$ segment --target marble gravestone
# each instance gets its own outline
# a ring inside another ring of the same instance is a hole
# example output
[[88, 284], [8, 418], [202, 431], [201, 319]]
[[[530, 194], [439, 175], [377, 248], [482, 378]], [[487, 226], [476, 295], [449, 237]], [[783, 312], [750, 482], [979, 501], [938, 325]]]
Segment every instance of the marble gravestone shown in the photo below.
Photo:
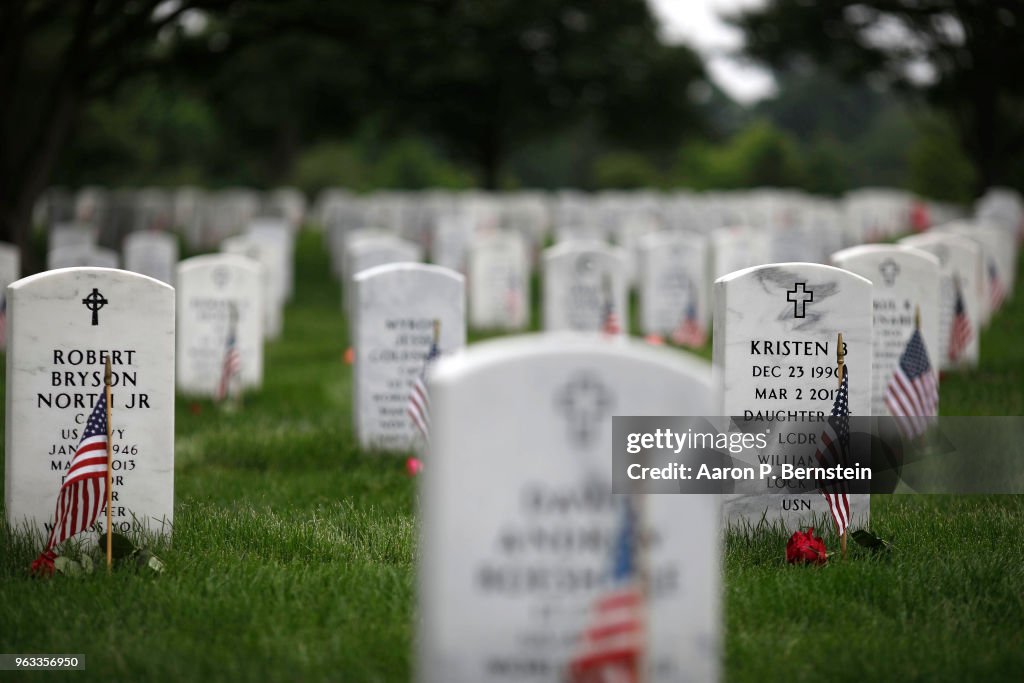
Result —
[[939, 338], [939, 296], [940, 268], [938, 258], [926, 252], [901, 245], [863, 245], [836, 252], [830, 257], [833, 265], [857, 274], [872, 281], [873, 321], [873, 370], [871, 415], [884, 416], [890, 413], [884, 401], [887, 387], [915, 328], [915, 312], [920, 311], [920, 332], [937, 381]]
[[240, 359], [238, 386], [242, 389], [255, 389], [261, 387], [263, 370], [262, 296], [261, 267], [250, 259], [232, 254], [214, 254], [192, 257], [179, 263], [177, 276], [178, 324], [177, 385], [182, 393], [197, 396], [215, 396], [220, 382], [232, 321], [236, 326], [236, 345]]
[[711, 259], [711, 269], [709, 277], [713, 280], [742, 269], [769, 262], [771, 250], [771, 241], [769, 231], [746, 227], [732, 227], [713, 230], [710, 235]]
[[[871, 416], [873, 341], [872, 283], [863, 277], [835, 267], [804, 263], [785, 263], [758, 266], [731, 273], [717, 280], [714, 285], [713, 360], [721, 392], [720, 414], [750, 420], [770, 420], [782, 430], [786, 420], [830, 415], [838, 388], [836, 335], [843, 333], [849, 382], [849, 408], [851, 416]], [[813, 522], [813, 517], [830, 513], [820, 492], [803, 495], [735, 494], [725, 502], [725, 515], [730, 524], [750, 525], [781, 520], [790, 531]], [[854, 528], [868, 522], [871, 496], [860, 494], [849, 496]], [[777, 456], [776, 465], [795, 461], [795, 455], [777, 444], [758, 457]]]
[[438, 216], [432, 227], [430, 247], [431, 263], [465, 274], [467, 267], [467, 252], [474, 233], [474, 226], [467, 216], [460, 215]]
[[274, 288], [275, 296], [282, 301], [290, 301], [294, 293], [294, 260], [295, 236], [287, 221], [283, 220], [264, 218], [254, 219], [249, 223], [244, 234], [251, 241], [263, 244], [276, 261], [270, 272], [274, 277]]
[[706, 415], [714, 410], [708, 364], [684, 354], [631, 341], [562, 332], [487, 341], [439, 362], [428, 375], [433, 420], [430, 459], [421, 481], [417, 682], [483, 683], [513, 680], [566, 681], [572, 664], [579, 662], [585, 630], [594, 622], [595, 605], [606, 592], [617, 540], [623, 531], [625, 504], [632, 502], [641, 509], [639, 533], [650, 539], [638, 563], [645, 567], [652, 587], [645, 602], [645, 682], [717, 681], [721, 662], [721, 542], [719, 497], [714, 495], [611, 495], [612, 415]]
[[[435, 341], [441, 356], [460, 350], [466, 344], [465, 298], [464, 277], [452, 270], [433, 265], [398, 263], [366, 269], [356, 275], [353, 284], [354, 409], [353, 413], [358, 440], [363, 448], [385, 451], [405, 451], [423, 441], [407, 413], [408, 401], [414, 382], [422, 373], [429, 350]], [[439, 337], [434, 339], [435, 321]]]
[[[697, 342], [701, 336], [706, 336], [709, 319], [708, 297], [706, 288], [707, 252], [707, 239], [698, 233], [668, 232], [649, 235], [640, 241], [638, 278], [640, 294], [640, 324], [644, 335], [674, 336], [681, 341]], [[693, 334], [682, 334], [688, 329], [692, 330]], [[690, 346], [700, 345], [695, 343], [686, 343]]]
[[620, 249], [597, 242], [583, 241], [568, 241], [549, 248], [543, 254], [543, 328], [548, 331], [602, 331], [610, 314], [617, 319], [620, 334], [626, 334], [629, 326], [628, 283], [625, 258]]
[[507, 330], [523, 330], [530, 322], [530, 281], [528, 244], [519, 232], [504, 231], [476, 239], [471, 243], [468, 253], [468, 272], [469, 326], [474, 329]]
[[51, 270], [75, 267], [94, 267], [114, 269], [119, 268], [119, 258], [117, 253], [112, 250], [87, 244], [80, 245], [69, 245], [51, 249], [47, 254], [47, 269]]
[[284, 306], [283, 265], [274, 246], [264, 241], [254, 240], [243, 234], [223, 240], [221, 247], [223, 253], [234, 254], [247, 258], [260, 265], [261, 271], [260, 283], [262, 288], [263, 328], [264, 338], [272, 340], [280, 337], [283, 326], [283, 310]]
[[50, 251], [67, 247], [97, 246], [97, 229], [91, 225], [76, 223], [62, 223], [54, 225], [48, 236], [48, 250]]
[[362, 271], [373, 267], [395, 263], [417, 263], [423, 261], [423, 252], [420, 246], [407, 240], [388, 235], [381, 237], [369, 237], [353, 240], [346, 246], [343, 288], [343, 307], [347, 315], [352, 316], [353, 307], [354, 277]]
[[[175, 301], [173, 288], [152, 278], [124, 271], [93, 268], [73, 268], [40, 273], [14, 282], [7, 289], [7, 314], [12, 323], [7, 355], [5, 500], [8, 522], [14, 528], [27, 527], [44, 538], [52, 525], [58, 491], [81, 438], [81, 431], [104, 387], [104, 363], [109, 358], [112, 368], [111, 422], [113, 459], [112, 522], [115, 530], [128, 534], [142, 529], [170, 535], [174, 500], [174, 429]], [[105, 505], [97, 523], [105, 530]]]
[[125, 269], [152, 277], [173, 286], [179, 253], [178, 243], [172, 232], [138, 231], [129, 234], [124, 240], [123, 251]]
[[[20, 251], [16, 245], [0, 242], [0, 298], [0, 306], [6, 312], [6, 289], [9, 284], [20, 278]], [[3, 325], [0, 325], [0, 351], [6, 347], [10, 324], [9, 319], [5, 319]]]
[[1015, 271], [1017, 258], [1016, 239], [1012, 234], [996, 226], [966, 221], [956, 221], [939, 226], [933, 230], [937, 233], [948, 232], [966, 237], [977, 243], [981, 249], [982, 267], [979, 314], [984, 325], [988, 324], [992, 316], [1001, 306], [1004, 300], [1011, 298], [1015, 281]]
[[[977, 366], [980, 352], [979, 335], [982, 317], [981, 313], [984, 284], [982, 273], [982, 252], [979, 244], [969, 238], [949, 232], [931, 232], [904, 238], [899, 243], [926, 251], [936, 256], [940, 263], [940, 300], [938, 361], [940, 370], [954, 369], [965, 366], [972, 367]], [[951, 342], [958, 292], [962, 302], [969, 330], [967, 342], [958, 358], [951, 357]]]

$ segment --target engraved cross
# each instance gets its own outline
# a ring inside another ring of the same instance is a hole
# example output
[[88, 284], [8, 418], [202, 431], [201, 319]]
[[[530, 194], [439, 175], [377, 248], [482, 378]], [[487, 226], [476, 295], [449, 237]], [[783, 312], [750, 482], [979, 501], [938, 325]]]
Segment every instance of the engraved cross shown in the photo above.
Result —
[[813, 300], [813, 291], [807, 290], [805, 282], [798, 282], [794, 284], [794, 290], [787, 290], [787, 301], [794, 303], [794, 318], [805, 318], [805, 305]]
[[101, 308], [108, 303], [109, 303], [98, 290], [97, 288], [93, 288], [92, 293], [81, 301], [92, 313], [91, 325], [98, 326], [98, 313]]

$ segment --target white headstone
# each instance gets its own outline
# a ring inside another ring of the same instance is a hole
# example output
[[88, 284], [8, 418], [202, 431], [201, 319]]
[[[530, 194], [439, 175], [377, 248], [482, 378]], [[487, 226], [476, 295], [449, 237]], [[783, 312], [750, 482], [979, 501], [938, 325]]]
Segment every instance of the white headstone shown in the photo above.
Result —
[[[847, 271], [819, 264], [790, 263], [763, 265], [735, 272], [716, 280], [714, 287], [714, 313], [713, 358], [722, 391], [721, 414], [749, 419], [783, 421], [830, 414], [838, 389], [836, 335], [843, 333], [849, 382], [849, 410], [851, 416], [871, 416], [872, 368], [872, 282]], [[725, 511], [730, 523], [757, 525], [763, 518], [769, 523], [781, 519], [790, 530], [806, 524], [815, 515], [829, 515], [821, 493], [802, 495], [737, 495], [726, 502]], [[864, 493], [849, 496], [854, 524], [867, 522], [871, 498]], [[793, 462], [792, 455], [774, 445], [770, 452], [782, 456], [778, 464]]]
[[350, 315], [353, 308], [354, 277], [364, 270], [378, 266], [396, 263], [414, 263], [421, 262], [423, 257], [422, 249], [415, 243], [394, 236], [370, 237], [352, 240], [346, 244], [343, 295], [345, 299], [343, 303], [346, 313]]
[[182, 393], [199, 396], [216, 396], [221, 379], [233, 317], [237, 326], [235, 341], [240, 360], [238, 379], [239, 388], [260, 388], [262, 381], [263, 368], [262, 297], [261, 267], [250, 259], [232, 254], [216, 254], [193, 257], [180, 262], [177, 275], [178, 325], [177, 384]]
[[433, 422], [430, 458], [423, 475], [417, 680], [468, 683], [515, 680], [566, 681], [571, 667], [583, 665], [585, 631], [595, 625], [595, 607], [608, 593], [614, 555], [621, 546], [626, 503], [634, 503], [641, 534], [650, 539], [640, 560], [651, 586], [645, 605], [643, 681], [713, 681], [719, 678], [721, 638], [721, 538], [718, 499], [713, 495], [611, 495], [612, 415], [702, 415], [713, 411], [708, 365], [682, 354], [619, 340], [562, 333], [484, 342], [438, 364], [429, 375]]
[[251, 221], [247, 226], [245, 234], [248, 239], [265, 245], [274, 258], [276, 262], [270, 273], [274, 278], [274, 291], [277, 298], [283, 301], [288, 301], [292, 299], [294, 288], [294, 263], [295, 235], [286, 221], [262, 218]]
[[707, 276], [707, 240], [698, 233], [668, 232], [649, 235], [640, 242], [638, 280], [640, 287], [640, 322], [643, 333], [667, 336], [686, 346], [702, 346], [701, 338], [706, 337], [710, 315], [706, 288]]
[[48, 247], [49, 251], [75, 246], [97, 246], [97, 228], [91, 225], [81, 224], [56, 224], [49, 234]]
[[285, 276], [283, 271], [285, 267], [279, 250], [272, 244], [264, 240], [254, 239], [246, 235], [242, 235], [229, 238], [223, 241], [221, 247], [222, 252], [242, 256], [259, 264], [261, 269], [261, 278], [263, 314], [263, 333], [265, 339], [277, 339], [281, 335], [283, 324], [284, 292], [283, 280]]
[[901, 245], [863, 245], [834, 253], [831, 258], [834, 265], [873, 281], [873, 350], [872, 415], [883, 416], [891, 414], [884, 401], [887, 387], [915, 328], [915, 313], [920, 312], [920, 330], [933, 372], [938, 374], [940, 268], [938, 258], [926, 252]]
[[51, 249], [47, 255], [47, 269], [50, 270], [77, 267], [94, 267], [114, 269], [119, 268], [119, 258], [116, 252], [108, 249], [86, 244], [80, 245], [69, 245]]
[[568, 330], [577, 331], [602, 331], [610, 317], [615, 317], [621, 334], [627, 334], [629, 324], [628, 287], [625, 259], [620, 250], [597, 242], [566, 242], [546, 249], [543, 256], [543, 329], [550, 331]]
[[[149, 277], [123, 271], [92, 268], [75, 268], [45, 272], [18, 280], [7, 288], [7, 309], [11, 327], [7, 356], [5, 499], [8, 521], [15, 528], [27, 523], [34, 532], [49, 533], [45, 525], [52, 524], [58, 491], [81, 438], [81, 430], [104, 386], [104, 362], [109, 357], [112, 368], [111, 420], [113, 457], [113, 524], [116, 531], [129, 532], [144, 528], [169, 535], [173, 518], [174, 444], [174, 378], [175, 350], [174, 289]], [[100, 512], [99, 523], [105, 529], [106, 512]]]
[[[932, 253], [939, 259], [941, 272], [940, 297], [939, 346], [938, 353], [940, 369], [951, 369], [963, 366], [977, 366], [980, 352], [979, 335], [981, 320], [981, 300], [983, 285], [982, 254], [980, 245], [967, 237], [947, 232], [931, 232], [902, 239], [900, 243]], [[961, 301], [968, 331], [966, 344], [958, 357], [951, 358], [951, 347], [955, 352], [956, 346], [951, 346], [951, 339], [954, 332], [958, 294]]]
[[500, 233], [478, 238], [473, 241], [468, 251], [469, 323], [472, 329], [521, 330], [528, 326], [530, 318], [529, 254], [526, 241], [519, 232], [504, 231]]
[[407, 450], [418, 442], [417, 430], [407, 412], [409, 396], [415, 381], [422, 373], [426, 358], [434, 341], [435, 321], [440, 335], [436, 341], [439, 353], [443, 356], [462, 348], [466, 342], [464, 277], [449, 269], [421, 264], [397, 263], [363, 270], [354, 277], [353, 320], [354, 374], [354, 415], [357, 435], [363, 448], [393, 451]]
[[152, 277], [168, 284], [174, 285], [174, 276], [177, 265], [179, 252], [177, 240], [170, 232], [138, 231], [129, 234], [125, 239], [123, 248], [125, 269]]

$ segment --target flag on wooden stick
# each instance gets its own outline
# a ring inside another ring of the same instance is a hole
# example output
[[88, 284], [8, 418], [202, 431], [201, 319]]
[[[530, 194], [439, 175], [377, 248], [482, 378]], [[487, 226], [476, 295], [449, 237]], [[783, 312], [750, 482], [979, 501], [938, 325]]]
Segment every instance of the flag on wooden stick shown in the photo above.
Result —
[[241, 369], [241, 358], [237, 342], [237, 310], [233, 303], [230, 310], [230, 316], [224, 356], [222, 364], [221, 373], [215, 397], [218, 403], [228, 397], [233, 383], [240, 373]]
[[609, 335], [617, 335], [621, 333], [622, 329], [620, 321], [615, 309], [614, 299], [610, 277], [606, 275], [603, 281], [603, 293], [604, 297], [602, 315], [602, 333]]
[[994, 261], [990, 259], [988, 265], [989, 298], [990, 310], [995, 311], [1000, 310], [1006, 295], [1006, 290], [998, 273], [998, 270]]
[[973, 335], [973, 329], [966, 312], [959, 278], [955, 276], [954, 281], [955, 291], [954, 312], [950, 328], [950, 337], [948, 349], [948, 356], [950, 361], [955, 362], [959, 361], [970, 342]]
[[[829, 418], [819, 440], [819, 446], [815, 453], [816, 460], [824, 467], [846, 466], [850, 439], [849, 432], [848, 377], [847, 366], [842, 365], [840, 386]], [[837, 533], [843, 537], [851, 522], [849, 496], [844, 482], [839, 480], [823, 484], [821, 490], [837, 528]]]
[[58, 493], [53, 523], [44, 552], [32, 563], [31, 572], [53, 573], [53, 560], [57, 557], [53, 549], [62, 542], [83, 531], [92, 527], [107, 501], [108, 452], [107, 401], [105, 394], [101, 392], [89, 417], [77, 449]]
[[698, 319], [696, 306], [691, 295], [688, 301], [684, 316], [675, 330], [671, 333], [671, 338], [674, 343], [678, 345], [694, 348], [703, 346], [706, 342], [706, 333], [704, 327]]
[[407, 413], [415, 426], [425, 439], [429, 439], [430, 421], [430, 400], [425, 378], [430, 365], [440, 354], [438, 346], [439, 342], [440, 320], [434, 320], [434, 335], [431, 346], [425, 358], [423, 366], [414, 383], [408, 399], [407, 408]]
[[608, 681], [635, 683], [642, 680], [645, 641], [644, 610], [645, 598], [639, 558], [639, 517], [636, 496], [624, 496], [621, 517], [613, 551], [609, 585], [594, 604], [588, 625], [581, 635], [581, 641], [569, 666], [568, 678], [571, 683], [602, 683]]
[[919, 327], [915, 328], [886, 387], [884, 401], [904, 438], [913, 439], [920, 435], [935, 421], [938, 410], [939, 388], [937, 377], [930, 363], [929, 357]]

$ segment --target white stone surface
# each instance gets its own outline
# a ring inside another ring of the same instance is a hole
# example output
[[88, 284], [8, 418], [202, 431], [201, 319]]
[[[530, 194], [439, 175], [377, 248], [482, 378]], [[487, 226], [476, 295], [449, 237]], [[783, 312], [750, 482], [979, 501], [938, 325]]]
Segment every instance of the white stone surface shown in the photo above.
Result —
[[[676, 352], [618, 339], [560, 333], [497, 340], [476, 345], [438, 364], [428, 377], [434, 416], [431, 451], [422, 479], [417, 680], [422, 682], [481, 683], [511, 680], [508, 671], [534, 671], [529, 680], [563, 682], [584, 630], [592, 623], [595, 603], [610, 589], [607, 580], [626, 496], [611, 496], [612, 415], [704, 415], [713, 410], [708, 364]], [[719, 678], [721, 655], [721, 540], [718, 498], [712, 495], [637, 495], [641, 527], [651, 540], [641, 560], [652, 587], [646, 605], [646, 671], [642, 680], [657, 682], [715, 681]]]
[[262, 292], [263, 321], [262, 326], [264, 338], [272, 340], [280, 337], [283, 327], [283, 314], [285, 290], [283, 282], [285, 266], [280, 256], [280, 252], [276, 246], [264, 240], [250, 238], [247, 234], [225, 239], [220, 247], [223, 253], [238, 255], [249, 259], [259, 264], [261, 269], [260, 281]]
[[216, 254], [193, 257], [180, 262], [177, 275], [178, 325], [177, 382], [181, 393], [198, 396], [215, 396], [221, 378], [233, 308], [237, 315], [237, 348], [242, 362], [237, 381], [242, 389], [255, 389], [261, 387], [263, 371], [262, 295], [261, 267], [250, 259], [232, 254]]
[[[873, 369], [872, 282], [845, 270], [817, 264], [792, 263], [765, 265], [738, 271], [718, 279], [714, 286], [714, 319], [713, 358], [722, 397], [721, 415], [766, 419], [830, 415], [838, 388], [836, 334], [843, 333], [849, 382], [849, 408], [851, 416], [870, 416]], [[736, 494], [724, 504], [728, 523], [757, 525], [763, 518], [769, 524], [780, 519], [790, 531], [809, 523], [814, 515], [829, 515], [822, 495], [816, 492], [803, 495]], [[863, 494], [849, 496], [855, 527], [868, 522], [871, 497]], [[769, 452], [782, 456], [781, 462], [794, 462], [793, 454], [775, 445]]]
[[530, 289], [528, 244], [519, 232], [504, 231], [499, 233], [477, 238], [471, 243], [468, 253], [468, 270], [469, 326], [475, 329], [508, 330], [521, 330], [528, 326], [530, 317]]
[[706, 287], [708, 255], [707, 239], [698, 233], [664, 232], [646, 236], [639, 244], [638, 277], [641, 328], [643, 333], [669, 336], [684, 324], [688, 316], [692, 315], [705, 332], [709, 331], [710, 311]]
[[179, 254], [178, 244], [173, 234], [167, 232], [137, 231], [130, 234], [125, 238], [123, 248], [125, 270], [143, 274], [173, 286]]
[[[52, 520], [63, 473], [76, 452], [82, 428], [104, 386], [104, 360], [109, 355], [112, 366], [113, 523], [116, 530], [128, 533], [141, 527], [166, 535], [172, 531], [174, 492], [174, 424], [175, 310], [174, 290], [163, 282], [125, 271], [94, 268], [77, 268], [46, 272], [18, 280], [7, 288], [7, 309], [12, 331], [7, 352], [5, 499], [9, 524], [45, 535]], [[100, 526], [105, 529], [106, 513], [100, 512]]]
[[360, 271], [354, 278], [353, 310], [354, 388], [353, 414], [358, 439], [363, 448], [388, 451], [407, 451], [421, 440], [407, 413], [408, 398], [414, 382], [423, 370], [426, 357], [433, 341], [435, 320], [440, 322], [438, 348], [442, 356], [460, 349], [466, 344], [465, 292], [464, 277], [454, 271], [437, 266], [397, 262]]
[[47, 253], [47, 269], [51, 270], [76, 267], [96, 267], [114, 269], [119, 268], [119, 258], [117, 253], [109, 249], [86, 244], [77, 245], [72, 244], [52, 249]]
[[[979, 337], [982, 321], [982, 299], [986, 290], [983, 278], [983, 258], [980, 245], [969, 238], [950, 232], [931, 232], [902, 239], [900, 243], [926, 251], [938, 257], [940, 264], [940, 291], [939, 364], [940, 370], [955, 369], [962, 366], [977, 367], [980, 353]], [[960, 359], [950, 359], [949, 354], [951, 330], [958, 286], [972, 333]]]
[[620, 249], [597, 242], [585, 241], [570, 241], [548, 248], [543, 255], [543, 328], [548, 331], [602, 331], [609, 304], [617, 317], [622, 334], [626, 334], [629, 325], [628, 284], [625, 259]]
[[831, 258], [834, 265], [871, 280], [873, 301], [873, 356], [872, 415], [883, 416], [891, 414], [884, 402], [886, 389], [913, 332], [915, 324], [915, 312], [920, 311], [921, 334], [934, 372], [938, 374], [940, 268], [938, 258], [926, 252], [902, 245], [863, 245], [834, 253]]

